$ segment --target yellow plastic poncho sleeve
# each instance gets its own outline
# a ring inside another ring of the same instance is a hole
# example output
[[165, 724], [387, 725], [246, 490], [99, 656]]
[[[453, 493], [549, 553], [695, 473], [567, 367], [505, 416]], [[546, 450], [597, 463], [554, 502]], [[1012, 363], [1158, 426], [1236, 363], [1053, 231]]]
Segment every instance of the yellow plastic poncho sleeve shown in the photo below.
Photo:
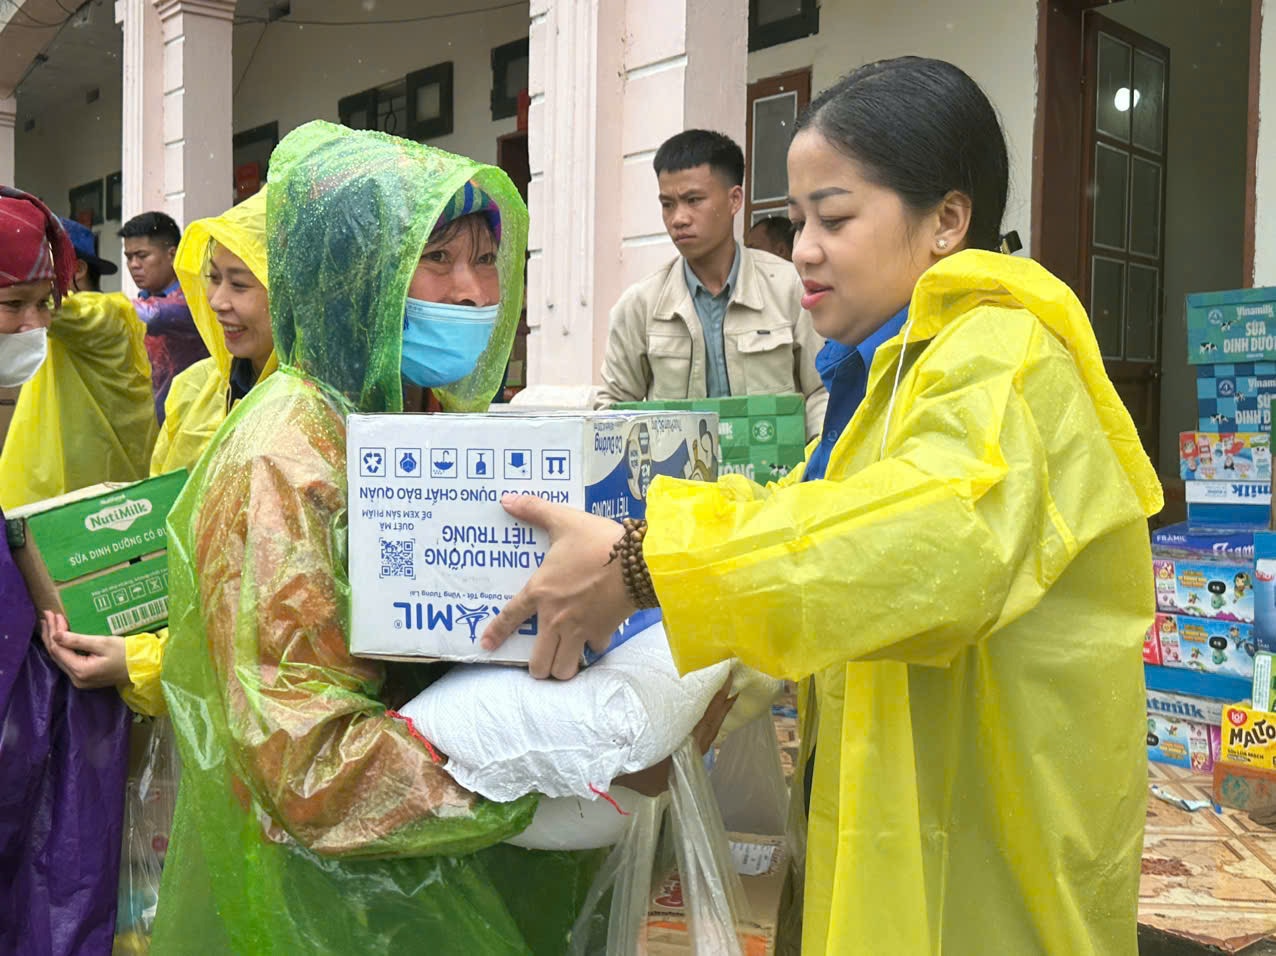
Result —
[[[1086, 317], [1069, 290], [1033, 262], [965, 251], [931, 269], [919, 283], [909, 313], [921, 342], [908, 347], [882, 456], [883, 434], [902, 345], [899, 338], [877, 350], [867, 397], [833, 451], [825, 480], [760, 488], [735, 475], [709, 486], [658, 479], [650, 491], [645, 549], [678, 665], [686, 671], [732, 656], [772, 674], [815, 680], [818, 725], [810, 823], [803, 953], [966, 952], [1132, 953], [1145, 796], [1141, 640], [1153, 614], [1150, 555], [1144, 517], [1160, 509], [1159, 487], [1130, 421], [1105, 375]], [[702, 608], [727, 606], [730, 614], [704, 614]]]
[[0, 458], [0, 507], [10, 509], [102, 482], [130, 482], [145, 479], [157, 429], [149, 365], [144, 343], [145, 329], [128, 300], [120, 294], [81, 292], [66, 296], [48, 331], [48, 356], [32, 380], [22, 387]]

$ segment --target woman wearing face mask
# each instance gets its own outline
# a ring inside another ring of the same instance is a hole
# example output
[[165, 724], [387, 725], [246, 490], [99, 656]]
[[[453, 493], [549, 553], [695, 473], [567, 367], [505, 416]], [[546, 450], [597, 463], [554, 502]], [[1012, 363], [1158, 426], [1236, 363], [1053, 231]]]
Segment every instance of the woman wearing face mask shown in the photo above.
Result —
[[[184, 235], [173, 264], [197, 329], [210, 355], [174, 377], [165, 404], [165, 420], [151, 456], [151, 477], [182, 469], [191, 471], [234, 405], [277, 368], [270, 322], [265, 236], [267, 191], [263, 190], [222, 215], [192, 223]], [[71, 633], [64, 617], [45, 611], [40, 625], [47, 650], [80, 688], [117, 687], [132, 711], [152, 717], [165, 711], [159, 676], [169, 629], [120, 637]]]
[[196, 467], [169, 520], [170, 637], [162, 684], [184, 764], [172, 842], [165, 866], [154, 938], [156, 952], [407, 952], [426, 946], [434, 953], [559, 953], [598, 861], [596, 855], [533, 853], [500, 843], [529, 824], [536, 800], [494, 805], [456, 786], [441, 757], [392, 711], [387, 672], [411, 692], [422, 687], [399, 666], [352, 658], [346, 649], [349, 594], [345, 549], [347, 497], [345, 417], [351, 413], [400, 411], [405, 381], [431, 388], [445, 409], [481, 410], [501, 377], [519, 314], [527, 223], [525, 206], [503, 172], [419, 144], [313, 122], [286, 136], [271, 158], [268, 235], [272, 319], [279, 368], [235, 409]]
[[[13, 560], [9, 535], [0, 533], [0, 952], [46, 956], [55, 952], [110, 952], [115, 914], [127, 754], [127, 710], [114, 692], [79, 693], [49, 659], [35, 636], [36, 615], [24, 581]], [[0, 186], [0, 383], [18, 386], [35, 374], [44, 353], [43, 334], [53, 320], [77, 268], [74, 248], [59, 222], [38, 198]], [[0, 511], [0, 531], [6, 527]]]
[[[689, 670], [732, 656], [773, 675], [802, 680], [802, 763], [809, 799], [803, 953], [1134, 953], [1146, 783], [1141, 641], [1154, 613], [1146, 518], [1161, 509], [1161, 491], [1131, 421], [1107, 376], [1087, 315], [1068, 287], [1034, 262], [997, 253], [1007, 191], [1007, 154], [996, 114], [978, 85], [950, 63], [904, 57], [861, 67], [815, 100], [801, 122], [788, 154], [789, 209], [798, 230], [793, 255], [817, 331], [831, 342], [818, 361], [830, 394], [824, 435], [798, 470], [765, 489], [733, 474], [714, 485], [655, 479], [648, 498], [647, 525], [618, 538], [607, 522], [535, 499], [506, 502], [509, 512], [547, 528], [554, 544], [539, 573], [491, 626], [483, 644], [492, 647], [534, 611], [559, 627], [542, 631], [533, 671], [568, 677], [583, 644], [601, 639], [638, 605], [661, 604], [675, 660]], [[614, 546], [627, 560], [607, 563]]]
[[69, 291], [46, 327], [25, 332], [0, 347], [0, 384], [9, 387], [24, 382], [0, 456], [0, 506], [14, 508], [106, 481], [129, 482], [145, 478], [157, 431], [153, 403], [146, 408], [151, 370], [144, 346], [145, 329], [127, 298], [120, 294], [97, 292], [86, 262], [74, 261]]

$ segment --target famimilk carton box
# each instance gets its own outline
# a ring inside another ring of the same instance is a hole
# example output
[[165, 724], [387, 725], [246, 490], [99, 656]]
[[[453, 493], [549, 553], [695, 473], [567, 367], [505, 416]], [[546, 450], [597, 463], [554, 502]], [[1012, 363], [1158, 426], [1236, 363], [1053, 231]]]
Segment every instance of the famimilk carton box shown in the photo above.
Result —
[[14, 555], [38, 609], [62, 610], [72, 631], [93, 634], [129, 634], [165, 623], [168, 616], [168, 581], [166, 519], [188, 475], [182, 470], [130, 485], [99, 485], [10, 511], [6, 517], [22, 525]]
[[348, 419], [349, 563], [352, 594], [351, 652], [369, 657], [527, 663], [538, 632], [534, 617], [495, 652], [485, 652], [477, 642], [486, 624], [523, 587], [545, 558], [550, 543], [543, 531], [510, 518], [499, 503], [505, 493], [530, 494], [616, 520], [644, 515], [647, 490], [656, 475], [713, 481], [717, 474], [717, 417], [702, 412], [599, 412], [471, 415], [353, 415]]

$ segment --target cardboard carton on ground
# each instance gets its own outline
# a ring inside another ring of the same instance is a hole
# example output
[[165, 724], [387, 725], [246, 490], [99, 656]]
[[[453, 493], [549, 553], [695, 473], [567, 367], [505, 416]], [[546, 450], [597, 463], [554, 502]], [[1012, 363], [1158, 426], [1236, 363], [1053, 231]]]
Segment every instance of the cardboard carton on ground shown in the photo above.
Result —
[[[728, 833], [733, 863], [740, 877], [749, 912], [741, 917], [737, 926], [741, 948], [745, 956], [772, 956], [775, 950], [779, 910], [790, 865], [784, 837]], [[680, 956], [697, 952], [690, 934], [690, 916], [687, 912], [676, 868], [655, 881], [647, 918], [646, 943], [639, 951], [650, 956]]]
[[1213, 768], [1212, 798], [1221, 806], [1244, 811], [1262, 810], [1276, 806], [1276, 770], [1267, 769], [1224, 761], [1219, 761]]
[[1200, 773], [1208, 773], [1216, 763], [1220, 753], [1220, 735], [1218, 726], [1149, 713], [1147, 740], [1149, 761], [1169, 764]]
[[126, 635], [165, 623], [168, 616], [168, 584], [166, 519], [188, 476], [184, 470], [129, 485], [99, 485], [16, 509], [5, 515], [10, 521], [20, 523], [16, 536], [22, 543], [13, 553], [38, 609], [63, 611], [73, 632]]
[[509, 518], [499, 502], [505, 493], [529, 494], [613, 519], [644, 515], [647, 490], [655, 476], [715, 479], [717, 422], [713, 414], [694, 412], [597, 412], [470, 415], [353, 415], [348, 421], [349, 563], [352, 598], [351, 651], [357, 655], [395, 659], [431, 659], [526, 664], [537, 635], [537, 620], [530, 620], [496, 652], [486, 652], [477, 644], [484, 626], [526, 583], [547, 553], [550, 541], [541, 530]]

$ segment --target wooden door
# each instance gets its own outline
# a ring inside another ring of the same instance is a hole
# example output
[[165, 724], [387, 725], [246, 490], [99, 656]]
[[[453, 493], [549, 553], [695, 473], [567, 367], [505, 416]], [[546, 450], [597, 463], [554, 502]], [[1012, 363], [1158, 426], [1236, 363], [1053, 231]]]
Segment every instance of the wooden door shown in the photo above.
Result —
[[1109, 375], [1131, 414], [1150, 459], [1158, 461], [1160, 416], [1161, 328], [1166, 309], [1164, 290], [1165, 223], [1164, 211], [1167, 141], [1169, 49], [1091, 11], [1085, 14], [1085, 55], [1082, 79], [1083, 105], [1080, 240], [1080, 297], [1089, 313]]
[[811, 96], [811, 69], [807, 68], [762, 79], [748, 86], [747, 95], [745, 209], [745, 231], [764, 218], [775, 216], [787, 219], [787, 153], [797, 119], [809, 104]]

